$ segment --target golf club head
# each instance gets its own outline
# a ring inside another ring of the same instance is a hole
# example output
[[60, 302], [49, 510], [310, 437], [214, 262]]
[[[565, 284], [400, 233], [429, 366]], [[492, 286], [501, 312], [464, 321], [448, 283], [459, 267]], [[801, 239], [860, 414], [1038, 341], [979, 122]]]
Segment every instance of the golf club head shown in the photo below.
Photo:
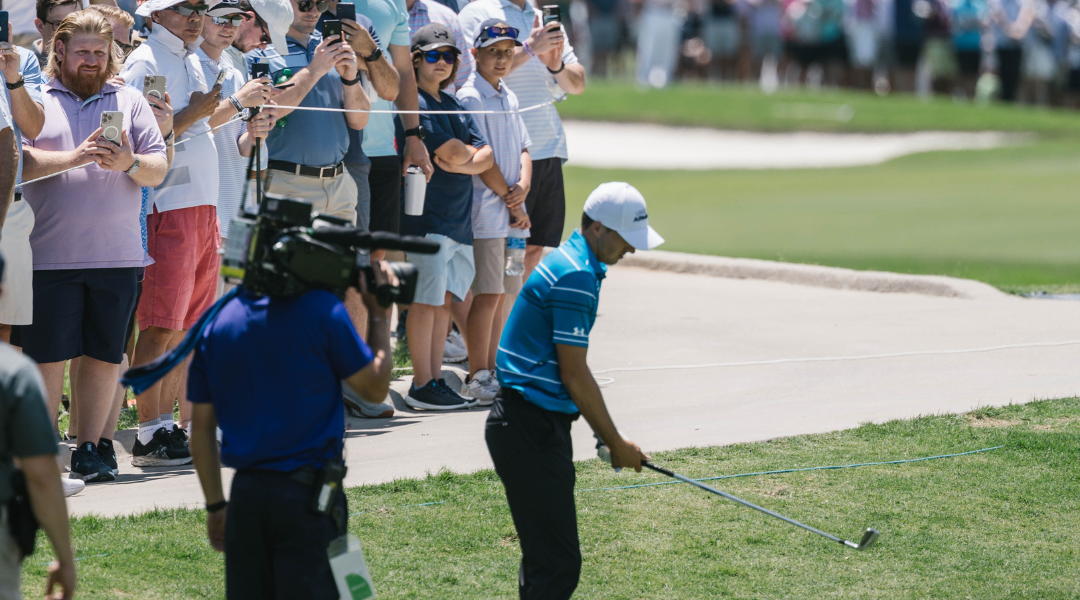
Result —
[[880, 534], [875, 530], [871, 528], [868, 528], [863, 535], [857, 549], [864, 550], [873, 545], [877, 540]]

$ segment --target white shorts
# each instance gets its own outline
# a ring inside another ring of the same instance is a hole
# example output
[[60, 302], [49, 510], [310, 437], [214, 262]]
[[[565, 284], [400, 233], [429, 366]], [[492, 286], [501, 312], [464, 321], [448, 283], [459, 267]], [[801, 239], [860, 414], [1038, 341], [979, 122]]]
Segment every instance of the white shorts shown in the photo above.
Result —
[[448, 290], [457, 302], [464, 300], [472, 284], [475, 273], [473, 246], [459, 243], [441, 234], [427, 234], [424, 238], [439, 242], [440, 248], [438, 253], [430, 255], [407, 253], [406, 259], [418, 267], [418, 281], [413, 303], [437, 306], [442, 306], [445, 302], [445, 295]]
[[0, 324], [11, 325], [28, 325], [32, 323], [33, 311], [33, 262], [30, 235], [34, 227], [35, 219], [34, 212], [27, 201], [11, 202], [0, 236], [0, 252], [6, 262], [2, 281], [3, 291], [0, 295]]

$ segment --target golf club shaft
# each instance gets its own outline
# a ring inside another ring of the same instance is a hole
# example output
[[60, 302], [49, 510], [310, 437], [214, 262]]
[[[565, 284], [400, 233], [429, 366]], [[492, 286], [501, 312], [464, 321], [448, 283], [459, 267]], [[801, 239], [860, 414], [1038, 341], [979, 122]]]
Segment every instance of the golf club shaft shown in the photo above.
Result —
[[642, 466], [697, 487], [768, 515], [822, 536], [828, 539], [856, 549], [860, 546], [853, 542], [847, 541], [814, 528], [742, 499], [709, 486], [702, 483], [669, 470], [652, 464], [646, 461], [642, 461]]

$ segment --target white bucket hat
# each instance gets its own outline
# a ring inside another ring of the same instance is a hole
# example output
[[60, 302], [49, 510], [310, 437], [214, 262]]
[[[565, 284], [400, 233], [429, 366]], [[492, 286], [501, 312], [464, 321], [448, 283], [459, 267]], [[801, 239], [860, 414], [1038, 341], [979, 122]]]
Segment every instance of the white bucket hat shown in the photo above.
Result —
[[584, 211], [591, 219], [620, 234], [622, 238], [636, 249], [649, 250], [661, 245], [665, 240], [648, 224], [648, 215], [645, 201], [641, 193], [630, 184], [623, 182], [608, 182], [600, 185], [590, 194], [584, 206]]
[[[186, 0], [150, 0], [138, 7], [135, 14], [144, 17], [150, 17], [151, 13], [167, 9], [186, 2]], [[221, 0], [208, 0], [207, 4], [211, 9]]]

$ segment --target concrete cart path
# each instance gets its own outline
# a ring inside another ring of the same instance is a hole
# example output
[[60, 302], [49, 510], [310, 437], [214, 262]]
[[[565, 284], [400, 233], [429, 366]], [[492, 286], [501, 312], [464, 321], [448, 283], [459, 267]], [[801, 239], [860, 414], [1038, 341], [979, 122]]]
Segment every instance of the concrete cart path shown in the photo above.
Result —
[[[908, 352], [977, 349], [1005, 345], [1080, 340], [1080, 303], [1022, 299], [1001, 294], [986, 294], [975, 299], [829, 289], [758, 280], [742, 280], [615, 267], [605, 283], [588, 361], [595, 370], [822, 357], [846, 357]], [[1076, 344], [945, 354], [669, 370], [619, 371], [601, 375], [615, 380], [603, 390], [621, 431], [649, 451], [740, 442], [827, 431], [927, 413], [966, 411], [976, 407], [1069, 396], [1080, 392], [1080, 343]], [[408, 411], [397, 395], [398, 417], [384, 421], [351, 420], [347, 436], [348, 486], [431, 474], [445, 468], [461, 473], [491, 467], [482, 435], [486, 409], [434, 414]], [[202, 506], [203, 498], [192, 468], [142, 469], [131, 467], [124, 451], [117, 483], [91, 485], [68, 501], [73, 514], [129, 514], [160, 507]], [[594, 457], [590, 428], [581, 420], [573, 426], [576, 459]], [[130, 449], [133, 431], [117, 438]], [[408, 380], [395, 382], [395, 390], [405, 391]]]

